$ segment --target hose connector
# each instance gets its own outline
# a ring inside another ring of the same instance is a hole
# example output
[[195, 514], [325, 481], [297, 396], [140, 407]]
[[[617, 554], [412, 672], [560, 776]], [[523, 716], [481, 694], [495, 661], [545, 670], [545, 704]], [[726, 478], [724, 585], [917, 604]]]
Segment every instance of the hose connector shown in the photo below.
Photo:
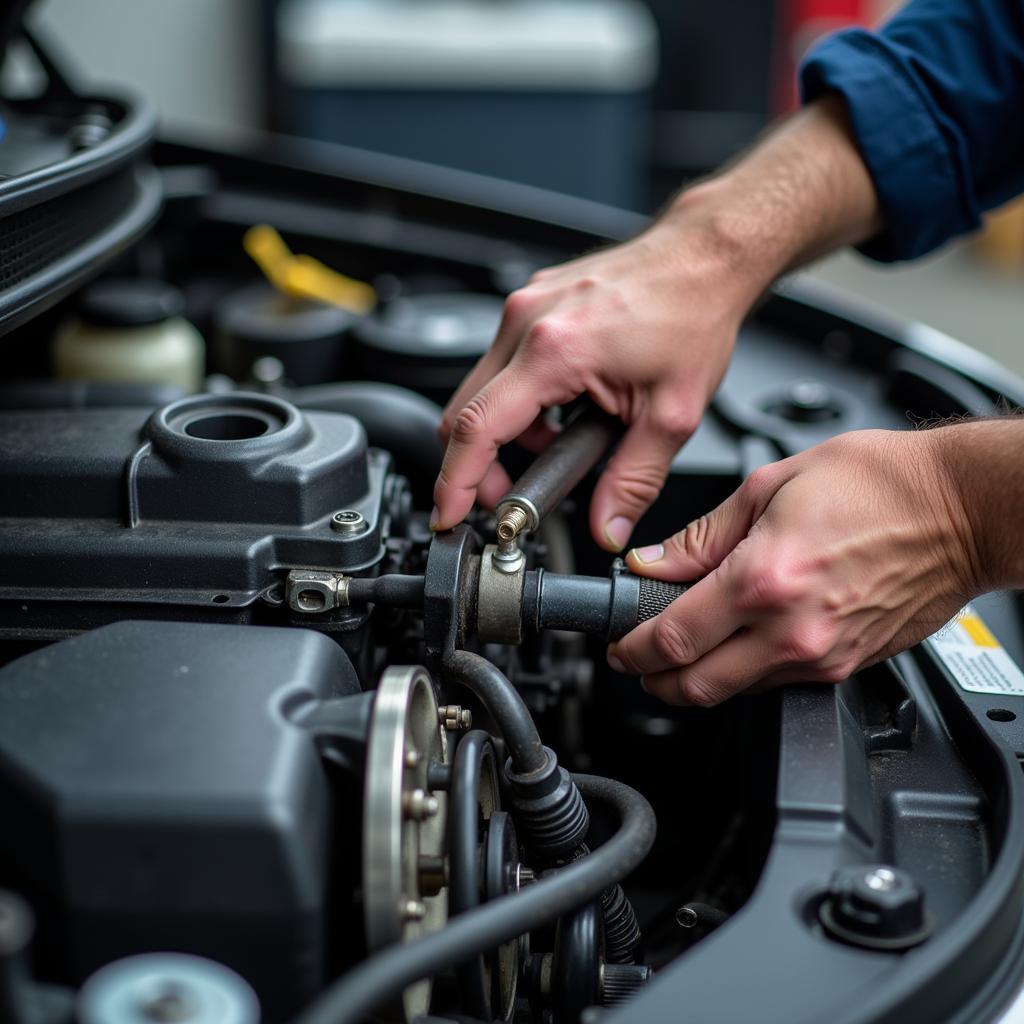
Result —
[[568, 772], [558, 765], [555, 753], [549, 747], [543, 747], [548, 759], [546, 765], [537, 771], [529, 774], [518, 774], [512, 770], [511, 760], [506, 762], [504, 772], [512, 793], [512, 804], [517, 830], [531, 856], [545, 863], [552, 863], [571, 858], [573, 851], [583, 842], [589, 828], [589, 813], [580, 793]]

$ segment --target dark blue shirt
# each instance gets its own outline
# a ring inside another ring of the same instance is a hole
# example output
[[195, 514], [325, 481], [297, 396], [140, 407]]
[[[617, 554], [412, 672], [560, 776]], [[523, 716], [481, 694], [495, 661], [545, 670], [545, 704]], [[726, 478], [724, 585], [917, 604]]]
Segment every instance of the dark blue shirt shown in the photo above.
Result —
[[1024, 191], [1024, 0], [913, 0], [877, 33], [855, 28], [831, 36], [814, 47], [801, 67], [801, 89], [806, 102], [830, 90], [846, 97], [859, 147], [876, 187], [887, 223], [884, 233], [860, 247], [868, 256], [888, 261], [913, 258], [979, 226], [981, 213]]

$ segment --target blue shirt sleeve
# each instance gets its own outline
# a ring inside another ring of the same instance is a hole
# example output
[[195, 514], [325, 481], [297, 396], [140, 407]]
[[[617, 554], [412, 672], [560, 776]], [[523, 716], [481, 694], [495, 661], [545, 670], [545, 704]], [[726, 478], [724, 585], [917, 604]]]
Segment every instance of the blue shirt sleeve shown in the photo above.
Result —
[[805, 103], [831, 90], [845, 96], [859, 147], [877, 190], [886, 221], [885, 231], [859, 248], [867, 255], [885, 261], [915, 258], [980, 225], [980, 214], [1024, 190], [1024, 0], [913, 0], [876, 34], [862, 29], [844, 30], [813, 47], [800, 69], [801, 92]]

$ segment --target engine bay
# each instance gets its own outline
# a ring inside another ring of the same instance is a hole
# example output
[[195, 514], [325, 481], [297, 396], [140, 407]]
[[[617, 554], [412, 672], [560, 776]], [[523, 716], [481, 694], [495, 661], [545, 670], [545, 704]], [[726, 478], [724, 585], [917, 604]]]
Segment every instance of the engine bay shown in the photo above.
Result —
[[[442, 405], [493, 338], [505, 297], [537, 269], [642, 228], [642, 218], [591, 204], [331, 146], [243, 138], [214, 149], [161, 140], [150, 152], [135, 145], [145, 111], [107, 106], [108, 126], [91, 153], [130, 137], [112, 177], [139, 185], [135, 220], [91, 263], [74, 247], [62, 286], [32, 289], [32, 266], [1, 302], [10, 379], [0, 389], [0, 978], [0, 1006], [13, 1024], [400, 1020], [535, 1022], [905, 1020], [967, 1019], [1004, 997], [995, 982], [1022, 952], [1021, 696], [967, 691], [926, 643], [837, 686], [798, 686], [709, 708], [669, 709], [607, 666], [605, 645], [666, 606], [681, 590], [635, 577], [591, 541], [586, 519], [589, 487], [617, 435], [592, 408], [563, 409], [561, 438], [539, 458], [511, 446], [501, 454], [516, 485], [504, 503], [437, 535], [428, 526]], [[798, 281], [782, 285], [744, 325], [733, 364], [697, 434], [677, 456], [661, 499], [637, 528], [636, 543], [656, 541], [720, 503], [754, 469], [850, 428], [891, 427], [1022, 401], [1018, 383], [949, 340], [844, 308], [842, 301]], [[55, 367], [56, 341], [82, 322], [112, 339], [177, 318], [193, 325], [206, 355], [194, 389], [171, 379], [86, 379]], [[365, 314], [281, 294], [256, 271], [242, 240], [257, 224], [273, 224], [295, 250], [372, 287], [378, 304]], [[978, 605], [1011, 657], [1024, 659], [1024, 621], [1016, 594], [992, 594]], [[24, 243], [16, 212], [0, 219], [7, 252]]]

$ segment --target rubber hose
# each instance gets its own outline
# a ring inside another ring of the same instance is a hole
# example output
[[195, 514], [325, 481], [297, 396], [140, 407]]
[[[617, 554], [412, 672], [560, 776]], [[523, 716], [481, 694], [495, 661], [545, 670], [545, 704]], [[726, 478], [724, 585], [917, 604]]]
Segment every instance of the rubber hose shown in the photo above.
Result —
[[425, 492], [429, 496], [440, 469], [443, 453], [438, 435], [443, 411], [440, 406], [410, 389], [377, 382], [344, 382], [293, 389], [284, 396], [301, 409], [350, 414], [364, 425], [370, 445], [392, 452], [401, 472], [409, 478], [418, 496]]
[[471, 652], [455, 651], [444, 660], [444, 668], [448, 676], [470, 689], [483, 703], [496, 722], [508, 749], [514, 770], [525, 776], [547, 767], [548, 759], [535, 724], [522, 698], [502, 672], [484, 658]]
[[637, 792], [617, 781], [586, 775], [572, 776], [585, 798], [606, 804], [617, 813], [620, 823], [616, 834], [589, 855], [550, 874], [521, 891], [498, 898], [453, 919], [443, 929], [407, 943], [393, 945], [335, 981], [295, 1020], [294, 1024], [353, 1024], [414, 982], [469, 961], [483, 950], [491, 949], [576, 910], [633, 871], [650, 851], [656, 834], [656, 819], [648, 802]]

